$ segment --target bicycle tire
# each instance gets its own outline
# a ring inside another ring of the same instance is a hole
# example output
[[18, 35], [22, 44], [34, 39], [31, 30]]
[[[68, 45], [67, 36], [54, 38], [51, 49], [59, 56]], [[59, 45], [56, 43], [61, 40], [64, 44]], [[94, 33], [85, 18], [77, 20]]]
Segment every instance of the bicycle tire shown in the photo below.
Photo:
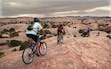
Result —
[[[22, 55], [22, 59], [25, 64], [29, 64], [33, 61], [34, 55], [33, 48], [30, 46], [26, 47], [23, 51]], [[28, 48], [30, 50], [30, 54], [29, 51], [27, 53]], [[25, 57], [28, 57], [28, 61], [26, 60], [27, 58]], [[26, 54], [25, 55], [25, 53], [26, 53]]]
[[43, 56], [46, 54], [47, 50], [47, 44], [44, 42], [40, 42], [39, 49], [39, 53], [42, 57]]
[[61, 37], [59, 35], [57, 38], [57, 43], [60, 43], [61, 41]]

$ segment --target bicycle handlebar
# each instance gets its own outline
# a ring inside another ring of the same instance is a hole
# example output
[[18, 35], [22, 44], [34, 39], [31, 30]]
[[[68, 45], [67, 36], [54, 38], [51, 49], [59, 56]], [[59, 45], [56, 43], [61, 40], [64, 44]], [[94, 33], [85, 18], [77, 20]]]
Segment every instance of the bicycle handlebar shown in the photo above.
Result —
[[39, 38], [43, 37], [45, 35], [38, 35]]
[[45, 37], [45, 35], [37, 35], [39, 39], [40, 38]]

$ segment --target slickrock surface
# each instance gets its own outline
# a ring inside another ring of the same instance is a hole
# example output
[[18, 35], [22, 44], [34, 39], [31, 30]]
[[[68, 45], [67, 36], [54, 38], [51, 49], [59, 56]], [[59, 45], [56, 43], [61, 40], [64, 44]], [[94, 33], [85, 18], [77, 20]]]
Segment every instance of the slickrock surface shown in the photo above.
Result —
[[45, 56], [41, 56], [39, 57], [35, 56], [34, 59], [32, 63], [27, 65], [23, 63], [21, 55], [22, 55], [22, 51], [20, 51], [14, 52], [10, 54], [10, 52], [7, 54], [5, 54], [5, 57], [0, 58], [0, 69], [111, 69], [111, 43], [110, 39], [109, 39], [105, 37], [98, 37], [94, 38], [90, 37], [89, 38], [85, 37], [86, 38], [81, 37], [65, 36], [64, 38], [64, 42], [61, 44], [57, 44], [56, 41], [56, 37], [53, 37], [45, 40], [47, 43], [48, 47], [47, 54]]

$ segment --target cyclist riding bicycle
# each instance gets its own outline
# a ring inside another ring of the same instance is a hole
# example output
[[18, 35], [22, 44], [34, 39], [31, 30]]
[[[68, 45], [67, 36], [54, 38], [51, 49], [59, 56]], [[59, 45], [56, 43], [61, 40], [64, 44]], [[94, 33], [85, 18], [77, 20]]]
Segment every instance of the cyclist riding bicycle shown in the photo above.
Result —
[[87, 31], [87, 35], [90, 36], [90, 32], [91, 30], [88, 26]]
[[26, 30], [26, 35], [29, 39], [30, 44], [32, 44], [33, 41], [37, 42], [36, 43], [36, 49], [38, 52], [39, 41], [37, 40], [38, 38], [37, 34], [39, 30], [40, 31], [44, 34], [45, 37], [46, 35], [46, 34], [41, 25], [39, 22], [40, 22], [38, 18], [34, 18], [34, 23], [31, 24], [32, 29], [31, 30], [29, 29]]
[[[61, 38], [61, 42], [63, 42], [63, 32], [65, 32], [64, 28], [62, 24], [61, 23], [57, 30], [58, 38], [62, 37]], [[59, 41], [58, 40], [58, 42], [59, 42]]]

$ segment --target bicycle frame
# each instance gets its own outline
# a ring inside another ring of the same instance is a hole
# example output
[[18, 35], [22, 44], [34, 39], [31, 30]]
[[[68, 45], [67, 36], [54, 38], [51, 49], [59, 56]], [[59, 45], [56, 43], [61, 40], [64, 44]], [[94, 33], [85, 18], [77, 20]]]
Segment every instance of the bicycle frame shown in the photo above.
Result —
[[60, 33], [57, 38], [57, 42], [60, 43], [63, 37], [63, 33]]
[[[33, 60], [35, 54], [38, 56], [44, 56], [46, 54], [47, 50], [47, 44], [45, 42], [41, 41], [41, 39], [42, 35], [40, 35], [37, 40], [38, 40], [39, 43], [40, 41], [40, 45], [38, 47], [38, 51], [36, 51], [36, 42], [33, 41], [31, 46], [26, 47], [23, 51], [22, 55], [22, 59], [25, 64], [30, 64]], [[42, 50], [42, 48], [43, 48], [43, 49]]]

